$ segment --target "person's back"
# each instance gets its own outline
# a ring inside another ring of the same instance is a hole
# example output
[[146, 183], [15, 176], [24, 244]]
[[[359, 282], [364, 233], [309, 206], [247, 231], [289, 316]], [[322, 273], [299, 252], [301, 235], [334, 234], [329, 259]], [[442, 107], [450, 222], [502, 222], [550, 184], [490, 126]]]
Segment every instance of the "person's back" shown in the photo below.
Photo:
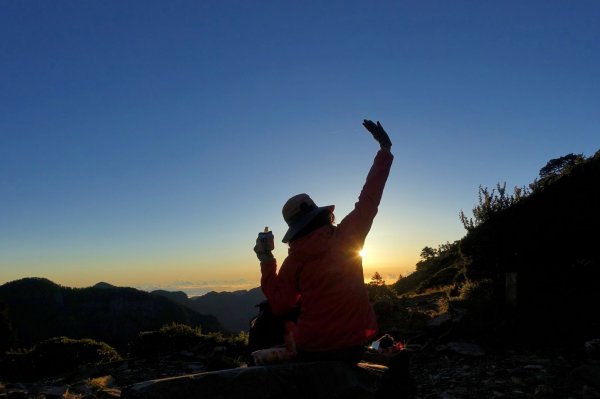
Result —
[[295, 333], [296, 345], [306, 351], [328, 351], [362, 344], [367, 339], [374, 335], [377, 328], [374, 314], [370, 305], [364, 284], [362, 266], [357, 251], [339, 238], [336, 227], [325, 226], [290, 244], [290, 253], [284, 264], [298, 270], [298, 286], [301, 294], [300, 315]]

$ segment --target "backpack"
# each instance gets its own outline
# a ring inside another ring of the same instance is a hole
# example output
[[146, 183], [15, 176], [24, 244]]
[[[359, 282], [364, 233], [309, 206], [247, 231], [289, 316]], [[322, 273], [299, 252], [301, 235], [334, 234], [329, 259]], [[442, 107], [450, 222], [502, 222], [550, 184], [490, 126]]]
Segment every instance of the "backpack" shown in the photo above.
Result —
[[257, 350], [269, 348], [280, 345], [284, 345], [285, 325], [286, 320], [296, 322], [301, 312], [298, 305], [283, 316], [275, 316], [272, 311], [271, 307], [267, 299], [256, 306], [259, 308], [259, 314], [250, 320], [248, 350], [251, 353]]

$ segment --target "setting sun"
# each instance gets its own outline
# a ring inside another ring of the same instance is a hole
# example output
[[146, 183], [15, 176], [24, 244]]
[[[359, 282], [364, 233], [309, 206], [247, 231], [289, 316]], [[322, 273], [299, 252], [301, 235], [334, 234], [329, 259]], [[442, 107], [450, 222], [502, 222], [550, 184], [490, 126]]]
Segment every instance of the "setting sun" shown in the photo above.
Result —
[[364, 258], [366, 254], [366, 250], [364, 248], [360, 250], [359, 249], [358, 254], [359, 256]]

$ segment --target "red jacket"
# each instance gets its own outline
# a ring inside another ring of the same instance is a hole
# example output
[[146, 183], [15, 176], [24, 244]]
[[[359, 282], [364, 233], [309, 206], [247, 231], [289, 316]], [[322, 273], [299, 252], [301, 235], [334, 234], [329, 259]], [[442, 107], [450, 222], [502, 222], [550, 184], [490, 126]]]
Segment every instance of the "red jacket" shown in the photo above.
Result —
[[379, 151], [375, 159], [354, 209], [336, 226], [324, 226], [290, 243], [288, 255], [277, 274], [275, 260], [261, 263], [261, 287], [275, 314], [282, 314], [288, 311], [300, 300], [300, 315], [294, 335], [297, 347], [302, 350], [317, 352], [339, 349], [363, 344], [377, 333], [377, 322], [365, 288], [361, 257], [357, 254], [363, 245], [377, 211], [394, 156], [388, 151]]

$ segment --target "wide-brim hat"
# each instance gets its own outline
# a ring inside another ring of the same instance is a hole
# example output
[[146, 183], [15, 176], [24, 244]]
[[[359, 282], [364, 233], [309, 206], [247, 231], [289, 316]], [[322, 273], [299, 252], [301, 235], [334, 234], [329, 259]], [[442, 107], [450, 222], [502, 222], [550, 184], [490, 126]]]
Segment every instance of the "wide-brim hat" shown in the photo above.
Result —
[[284, 204], [282, 211], [283, 217], [289, 227], [281, 242], [286, 243], [311, 222], [319, 214], [324, 211], [333, 212], [335, 208], [334, 204], [322, 207], [318, 207], [308, 195], [303, 193], [292, 197]]

